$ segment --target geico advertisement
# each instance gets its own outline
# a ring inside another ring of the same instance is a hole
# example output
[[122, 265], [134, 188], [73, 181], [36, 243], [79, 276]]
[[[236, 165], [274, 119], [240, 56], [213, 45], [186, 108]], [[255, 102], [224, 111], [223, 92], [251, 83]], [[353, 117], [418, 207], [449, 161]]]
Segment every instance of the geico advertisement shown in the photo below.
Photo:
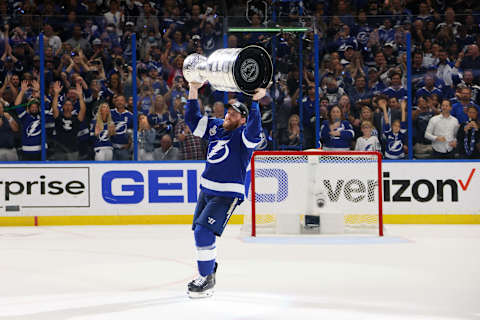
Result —
[[[198, 197], [200, 176], [206, 164], [199, 162], [179, 162], [175, 163], [142, 163], [108, 164], [94, 163], [59, 165], [61, 164], [28, 165], [0, 164], [0, 210], [4, 210], [8, 207], [17, 206], [23, 214], [50, 215], [181, 214], [192, 214]], [[382, 182], [384, 214], [475, 214], [480, 213], [478, 198], [480, 194], [480, 162], [385, 162], [382, 167]], [[326, 201], [343, 203], [345, 210], [357, 210], [364, 204], [375, 202], [379, 191], [372, 195], [372, 190], [376, 190], [376, 176], [369, 177], [351, 175], [347, 178], [340, 172], [337, 179], [329, 173], [329, 180], [323, 180]], [[290, 171], [272, 164], [267, 176], [269, 180], [257, 195], [258, 204], [267, 202], [273, 207], [280, 208], [293, 199], [297, 204], [302, 201], [307, 201], [305, 186]], [[236, 213], [247, 213], [249, 207], [247, 199]]]

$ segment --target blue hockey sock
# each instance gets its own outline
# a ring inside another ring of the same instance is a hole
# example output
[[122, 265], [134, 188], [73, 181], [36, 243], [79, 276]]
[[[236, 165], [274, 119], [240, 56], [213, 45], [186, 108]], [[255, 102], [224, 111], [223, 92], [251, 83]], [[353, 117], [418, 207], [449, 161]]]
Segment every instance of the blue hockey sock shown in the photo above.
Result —
[[215, 237], [214, 232], [207, 228], [197, 224], [194, 230], [194, 234], [197, 251], [197, 258], [198, 268], [200, 275], [205, 277], [213, 272], [215, 263], [216, 255]]

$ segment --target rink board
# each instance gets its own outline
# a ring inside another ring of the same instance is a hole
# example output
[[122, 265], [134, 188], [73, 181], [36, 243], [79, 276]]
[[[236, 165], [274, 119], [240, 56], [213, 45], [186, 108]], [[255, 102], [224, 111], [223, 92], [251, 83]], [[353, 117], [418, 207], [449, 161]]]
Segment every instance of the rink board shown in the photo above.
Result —
[[[205, 165], [203, 161], [183, 162], [116, 162], [100, 163], [96, 162], [60, 163], [0, 163], [0, 226], [146, 224], [190, 224], [199, 190], [199, 178]], [[480, 224], [480, 219], [480, 162], [464, 161], [409, 161], [387, 162], [383, 164], [384, 224]], [[298, 200], [302, 190], [288, 185], [289, 171], [284, 169], [287, 182], [275, 188], [289, 188], [289, 197], [272, 198], [271, 206], [285, 207], [286, 201]], [[243, 222], [243, 214], [250, 213], [250, 203], [247, 199], [237, 210], [230, 222], [236, 224]], [[353, 203], [349, 210], [358, 207]], [[332, 186], [339, 184], [333, 180]]]

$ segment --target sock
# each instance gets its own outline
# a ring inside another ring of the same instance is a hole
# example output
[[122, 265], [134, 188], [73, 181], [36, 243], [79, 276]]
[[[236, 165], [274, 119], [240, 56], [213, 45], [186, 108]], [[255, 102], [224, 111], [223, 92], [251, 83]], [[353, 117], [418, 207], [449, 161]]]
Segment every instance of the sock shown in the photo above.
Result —
[[207, 228], [197, 224], [194, 230], [194, 234], [197, 251], [197, 260], [198, 268], [200, 275], [204, 277], [212, 273], [213, 273], [215, 262], [216, 256], [215, 235], [211, 230]]

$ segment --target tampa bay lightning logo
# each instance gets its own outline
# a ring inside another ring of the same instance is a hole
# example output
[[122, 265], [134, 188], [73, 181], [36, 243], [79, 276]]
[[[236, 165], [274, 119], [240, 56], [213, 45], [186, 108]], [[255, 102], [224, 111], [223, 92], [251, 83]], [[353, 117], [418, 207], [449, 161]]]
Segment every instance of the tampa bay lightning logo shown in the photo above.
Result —
[[401, 151], [403, 147], [403, 143], [401, 141], [397, 140], [395, 141], [389, 142], [388, 147], [389, 150], [394, 153], [399, 152]]
[[209, 145], [209, 149], [207, 157], [207, 161], [210, 163], [217, 163], [221, 162], [227, 158], [229, 154], [229, 150], [228, 145], [227, 145], [230, 140], [216, 140], [218, 141], [211, 142]]
[[265, 132], [262, 131], [260, 134], [260, 139], [261, 139], [259, 143], [255, 149], [258, 150], [264, 150], [266, 149], [268, 144], [267, 139]]
[[41, 132], [40, 120], [37, 120], [33, 121], [27, 126], [26, 131], [28, 137], [38, 136]]
[[108, 130], [102, 130], [99, 135], [98, 140], [104, 142], [109, 141], [109, 139]]
[[366, 144], [365, 151], [374, 151], [373, 145], [372, 144], [368, 144], [367, 146]]
[[127, 122], [125, 121], [120, 121], [115, 124], [116, 128], [116, 134], [119, 135], [125, 134], [127, 130]]

